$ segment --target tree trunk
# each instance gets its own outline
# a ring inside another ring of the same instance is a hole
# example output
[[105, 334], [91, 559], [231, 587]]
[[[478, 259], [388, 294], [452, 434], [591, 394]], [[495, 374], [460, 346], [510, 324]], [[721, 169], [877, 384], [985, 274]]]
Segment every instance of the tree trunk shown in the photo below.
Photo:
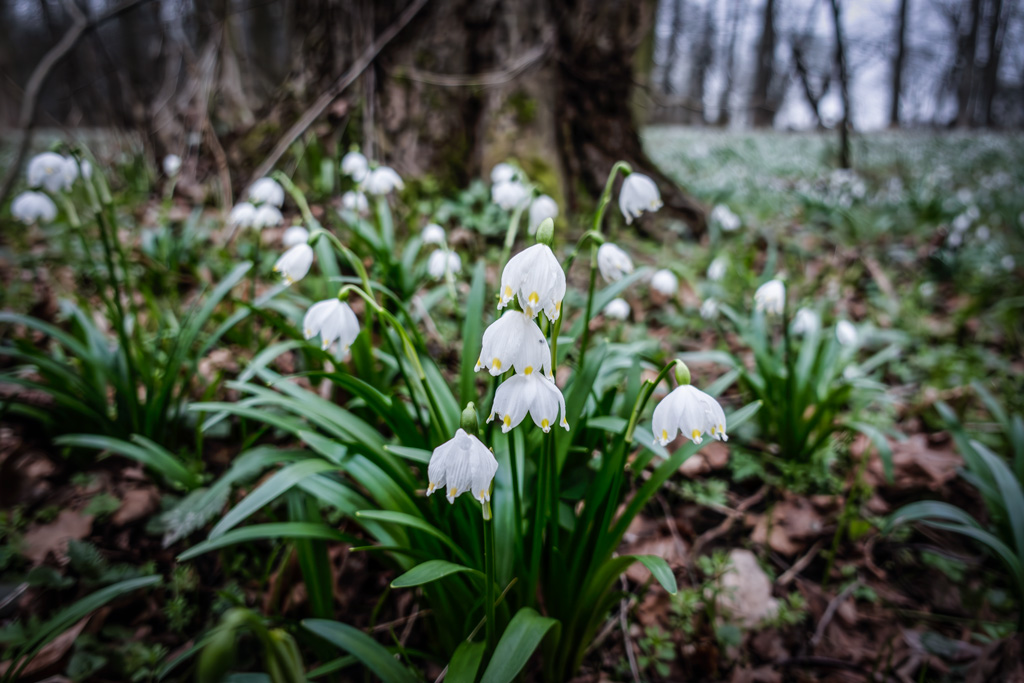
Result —
[[961, 34], [958, 62], [959, 74], [957, 95], [958, 109], [956, 125], [962, 128], [970, 125], [972, 117], [973, 92], [978, 29], [980, 24], [981, 0], [971, 0], [970, 10], [971, 14], [969, 31], [966, 35]]
[[678, 59], [678, 44], [683, 31], [684, 10], [685, 0], [669, 0], [672, 6], [672, 18], [670, 24], [670, 35], [668, 41], [668, 51], [662, 76], [661, 91], [668, 96], [674, 92], [672, 80], [672, 74], [675, 69]]
[[734, 0], [731, 8], [729, 36], [724, 73], [725, 82], [719, 98], [717, 125], [724, 127], [728, 126], [731, 118], [730, 101], [733, 90], [734, 76], [733, 72], [735, 59], [736, 40], [739, 29], [739, 21], [743, 11], [743, 0]]
[[849, 138], [850, 120], [850, 103], [846, 54], [844, 39], [841, 23], [841, 16], [839, 0], [831, 0], [833, 13], [836, 47], [835, 52], [839, 75], [843, 113], [839, 128], [840, 141], [839, 150], [839, 159], [840, 167], [846, 169], [851, 167]]
[[753, 126], [758, 127], [767, 127], [772, 125], [776, 111], [770, 100], [771, 83], [774, 75], [775, 65], [774, 57], [775, 53], [776, 35], [774, 17], [775, 0], [765, 0], [765, 4], [762, 24], [763, 28], [758, 47], [755, 79], [752, 103], [753, 117]]
[[698, 29], [699, 33], [689, 69], [687, 105], [684, 116], [684, 122], [688, 124], [702, 124], [706, 122], [704, 102], [707, 73], [712, 61], [715, 27], [712, 16], [712, 7], [708, 7], [703, 11]]
[[907, 25], [907, 13], [909, 0], [900, 0], [897, 21], [897, 47], [893, 67], [889, 125], [893, 128], [899, 127], [899, 108], [902, 89], [902, 81], [905, 52]]
[[992, 0], [991, 16], [988, 37], [988, 59], [984, 67], [982, 78], [982, 99], [979, 123], [987, 127], [993, 125], [992, 107], [998, 87], [998, 73], [1000, 65], [1005, 24], [1002, 19], [1002, 0]]

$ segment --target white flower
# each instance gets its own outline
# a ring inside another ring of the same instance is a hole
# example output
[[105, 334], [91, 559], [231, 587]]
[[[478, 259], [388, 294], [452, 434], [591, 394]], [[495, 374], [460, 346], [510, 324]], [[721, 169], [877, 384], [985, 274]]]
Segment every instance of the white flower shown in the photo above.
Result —
[[794, 334], [799, 335], [805, 335], [817, 330], [820, 326], [820, 318], [814, 310], [804, 307], [799, 309], [794, 317], [791, 329]]
[[754, 297], [756, 311], [762, 311], [768, 314], [781, 314], [785, 304], [785, 298], [786, 294], [784, 285], [779, 279], [773, 279], [761, 285], [756, 291]]
[[508, 163], [499, 163], [491, 170], [491, 180], [492, 184], [497, 184], [507, 182], [514, 180], [518, 173], [517, 169]]
[[282, 243], [284, 247], [289, 248], [299, 244], [307, 243], [309, 238], [309, 232], [305, 227], [298, 225], [293, 225], [285, 230], [282, 237]]
[[175, 176], [179, 173], [182, 163], [181, 158], [175, 154], [167, 154], [162, 161], [162, 167], [166, 176], [171, 177]]
[[256, 210], [252, 222], [252, 227], [256, 229], [261, 229], [267, 227], [273, 227], [279, 225], [283, 222], [283, 217], [279, 209], [272, 204], [261, 204]]
[[369, 168], [369, 163], [365, 156], [356, 151], [351, 151], [344, 156], [341, 161], [341, 172], [350, 177], [356, 182], [360, 182], [365, 178]]
[[524, 250], [510, 259], [502, 272], [498, 310], [504, 309], [515, 295], [518, 299], [519, 304], [528, 317], [536, 317], [542, 309], [550, 321], [557, 320], [560, 314], [561, 304], [566, 292], [566, 278], [561, 266], [551, 249], [546, 245], [538, 243]]
[[271, 178], [264, 177], [258, 180], [248, 189], [248, 197], [249, 201], [255, 204], [271, 204], [277, 207], [282, 207], [284, 200], [284, 190], [278, 182]]
[[15, 197], [11, 204], [11, 212], [14, 218], [27, 225], [38, 222], [49, 223], [53, 221], [57, 214], [57, 208], [53, 201], [46, 195], [40, 192], [26, 191]]
[[980, 225], [976, 231], [976, 235], [979, 240], [983, 242], [988, 242], [991, 236], [990, 228], [986, 225]]
[[460, 427], [452, 439], [439, 446], [433, 451], [428, 466], [428, 475], [429, 485], [426, 491], [428, 496], [438, 489], [446, 492], [446, 497], [451, 504], [463, 492], [470, 491], [473, 496], [482, 503], [490, 500], [491, 483], [498, 468], [498, 464], [493, 454], [476, 436], [469, 435]]
[[461, 272], [462, 265], [460, 256], [456, 253], [452, 251], [444, 249], [440, 249], [431, 253], [427, 265], [427, 270], [429, 275], [436, 279], [443, 279], [448, 273], [455, 274]]
[[603, 310], [603, 314], [607, 317], [611, 319], [623, 321], [629, 317], [631, 309], [629, 304], [623, 298], [616, 298], [607, 303]]
[[837, 340], [841, 345], [851, 347], [857, 345], [859, 340], [859, 334], [855, 326], [847, 320], [840, 320], [836, 325], [835, 331]]
[[521, 312], [509, 310], [488, 326], [483, 335], [480, 355], [475, 367], [475, 372], [485, 368], [495, 377], [512, 368], [519, 374], [530, 375], [536, 370], [551, 377], [551, 352], [547, 341], [536, 322], [530, 317]]
[[435, 223], [430, 223], [423, 228], [421, 232], [421, 238], [424, 244], [444, 245], [446, 241], [446, 234], [444, 228]]
[[645, 175], [637, 173], [632, 173], [624, 179], [619, 196], [619, 206], [627, 224], [631, 224], [634, 218], [639, 218], [644, 211], [655, 212], [663, 206], [658, 188], [652, 179]]
[[741, 224], [741, 219], [727, 206], [723, 204], [719, 204], [713, 208], [710, 218], [714, 222], [724, 231], [731, 232], [740, 228]]
[[1001, 267], [1007, 272], [1012, 271], [1015, 267], [1015, 258], [1011, 255], [1006, 255], [1001, 258], [1000, 263]]
[[665, 397], [655, 409], [652, 422], [654, 440], [663, 446], [674, 440], [679, 432], [697, 444], [702, 443], [704, 434], [723, 441], [727, 440], [725, 414], [715, 399], [689, 384], [679, 386]]
[[274, 272], [280, 274], [288, 286], [302, 279], [309, 271], [314, 258], [313, 249], [307, 244], [299, 244], [290, 248], [278, 259], [273, 268]]
[[505, 210], [512, 210], [526, 202], [529, 198], [530, 192], [526, 186], [518, 181], [511, 180], [494, 184], [491, 191], [492, 201]]
[[361, 189], [368, 194], [377, 195], [385, 195], [396, 189], [400, 190], [404, 188], [404, 184], [401, 177], [391, 168], [386, 166], [382, 166], [368, 172], [362, 182]]
[[702, 302], [700, 309], [700, 315], [703, 320], [712, 320], [716, 318], [718, 314], [718, 309], [719, 305], [717, 300], [709, 297]]
[[661, 269], [652, 276], [650, 283], [652, 289], [665, 296], [674, 296], [678, 293], [679, 283], [677, 276], [672, 271], [665, 269]]
[[346, 209], [361, 214], [366, 214], [369, 209], [368, 199], [363, 192], [353, 191], [347, 191], [342, 196], [342, 206]]
[[720, 281], [725, 275], [728, 263], [726, 257], [720, 256], [714, 259], [709, 266], [707, 272], [707, 278], [712, 281]]
[[598, 268], [603, 278], [608, 282], [620, 281], [624, 275], [633, 272], [634, 266], [628, 254], [616, 245], [606, 241], [599, 247], [597, 256]]
[[[535, 424], [546, 433], [557, 423], [566, 430], [570, 428], [565, 415], [565, 403], [562, 393], [552, 379], [536, 372], [531, 374], [517, 374], [500, 384], [496, 391], [491, 413], [486, 422], [490, 422], [499, 415], [502, 423], [502, 432], [506, 433], [521, 423], [529, 412]], [[557, 421], [561, 413], [561, 422]]]
[[346, 356], [349, 348], [358, 336], [360, 332], [360, 325], [357, 317], [348, 304], [335, 298], [314, 303], [308, 310], [303, 319], [303, 329], [304, 337], [308, 340], [315, 336], [320, 335], [322, 348], [327, 350], [335, 341], [339, 341], [339, 352], [342, 357]]
[[246, 228], [253, 227], [256, 219], [257, 210], [255, 206], [248, 202], [240, 202], [234, 206], [229, 214], [228, 221], [231, 226]]
[[[35, 188], [42, 186], [49, 192], [54, 193], [69, 189], [74, 177], [68, 180], [68, 170], [67, 163], [68, 159], [54, 152], [44, 152], [32, 158], [27, 167], [27, 180], [30, 187]], [[77, 177], [77, 167], [74, 171]]]
[[83, 179], [88, 180], [92, 177], [92, 166], [89, 160], [83, 159], [80, 165], [81, 175]]
[[541, 222], [547, 218], [556, 219], [559, 214], [559, 209], [557, 204], [554, 199], [547, 195], [541, 195], [533, 200], [529, 209], [529, 219], [528, 234], [532, 235], [536, 234], [537, 229]]

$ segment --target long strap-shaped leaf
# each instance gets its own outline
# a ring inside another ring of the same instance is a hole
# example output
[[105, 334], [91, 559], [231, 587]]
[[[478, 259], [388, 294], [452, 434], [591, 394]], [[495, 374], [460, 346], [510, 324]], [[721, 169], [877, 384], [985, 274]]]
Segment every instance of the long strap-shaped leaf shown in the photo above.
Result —
[[532, 608], [524, 607], [515, 614], [498, 643], [481, 680], [490, 683], [511, 683], [525, 666], [546, 635], [554, 628], [556, 636], [560, 632], [561, 624], [555, 619], [542, 616]]
[[367, 634], [352, 626], [339, 622], [321, 619], [307, 619], [301, 623], [306, 629], [334, 645], [350, 653], [357, 658], [378, 678], [385, 683], [417, 683], [417, 678], [394, 658], [393, 654]]

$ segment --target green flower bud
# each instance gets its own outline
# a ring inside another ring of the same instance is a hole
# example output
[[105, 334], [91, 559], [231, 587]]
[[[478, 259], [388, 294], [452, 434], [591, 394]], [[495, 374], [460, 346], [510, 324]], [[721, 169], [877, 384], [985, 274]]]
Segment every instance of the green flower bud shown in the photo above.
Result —
[[536, 237], [537, 242], [551, 247], [553, 243], [554, 223], [553, 219], [549, 217], [544, 219], [537, 228]]
[[685, 363], [680, 360], [676, 360], [676, 364], [674, 370], [677, 381], [680, 386], [689, 385], [691, 381], [691, 375], [689, 370]]
[[468, 402], [461, 416], [461, 428], [467, 432], [470, 436], [477, 436], [479, 432], [479, 423], [476, 408], [474, 402]]
[[216, 629], [208, 643], [203, 649], [200, 655], [197, 667], [197, 683], [220, 683], [225, 677], [234, 665], [236, 656], [236, 624], [226, 620]]
[[282, 629], [274, 629], [269, 632], [269, 640], [265, 662], [268, 673], [273, 683], [305, 683], [305, 678], [301, 656], [297, 646], [292, 636]]

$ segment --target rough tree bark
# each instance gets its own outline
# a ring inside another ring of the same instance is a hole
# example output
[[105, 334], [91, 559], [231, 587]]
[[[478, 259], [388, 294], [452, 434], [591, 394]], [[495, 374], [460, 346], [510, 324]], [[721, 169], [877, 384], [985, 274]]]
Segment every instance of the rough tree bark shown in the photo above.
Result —
[[840, 157], [839, 162], [841, 168], [847, 169], [851, 166], [849, 137], [851, 105], [850, 101], [846, 53], [841, 21], [841, 13], [839, 0], [831, 0], [835, 34], [836, 48], [835, 52], [839, 75], [843, 113], [839, 126], [840, 145], [839, 150]]
[[763, 28], [758, 46], [756, 68], [751, 104], [753, 115], [753, 126], [758, 127], [767, 127], [772, 125], [776, 111], [770, 100], [771, 84], [775, 69], [775, 47], [776, 41], [775, 18], [775, 0], [765, 0], [762, 24]]
[[899, 126], [899, 108], [902, 89], [903, 66], [905, 59], [905, 52], [907, 25], [907, 13], [909, 0], [900, 0], [897, 17], [897, 27], [896, 52], [892, 69], [893, 70], [889, 122], [890, 127], [895, 128]]

